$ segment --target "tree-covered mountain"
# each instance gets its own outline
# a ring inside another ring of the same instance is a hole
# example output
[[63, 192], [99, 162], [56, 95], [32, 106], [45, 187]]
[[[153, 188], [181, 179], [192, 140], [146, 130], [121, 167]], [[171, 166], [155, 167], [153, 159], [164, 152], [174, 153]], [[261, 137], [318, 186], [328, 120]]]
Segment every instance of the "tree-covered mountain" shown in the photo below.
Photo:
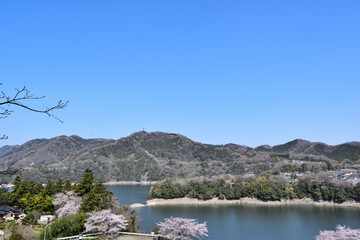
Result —
[[49, 179], [63, 178], [78, 181], [81, 175], [86, 168], [92, 169], [97, 179], [105, 181], [153, 181], [168, 178], [187, 178], [203, 176], [213, 176], [229, 174], [234, 175], [249, 173], [260, 174], [267, 171], [276, 172], [282, 165], [291, 163], [295, 160], [305, 162], [309, 169], [316, 171], [324, 167], [335, 166], [343, 167], [345, 163], [357, 163], [360, 159], [360, 143], [352, 142], [334, 146], [327, 145], [323, 143], [314, 143], [298, 139], [281, 145], [273, 146], [264, 145], [256, 148], [233, 144], [219, 145], [212, 145], [195, 142], [184, 136], [177, 134], [158, 132], [149, 133], [142, 131], [117, 140], [101, 139], [84, 139], [78, 136], [61, 136], [50, 139], [35, 139], [18, 146], [5, 146], [0, 149], [0, 159], [3, 166], [7, 168], [22, 168], [22, 178], [45, 182]]

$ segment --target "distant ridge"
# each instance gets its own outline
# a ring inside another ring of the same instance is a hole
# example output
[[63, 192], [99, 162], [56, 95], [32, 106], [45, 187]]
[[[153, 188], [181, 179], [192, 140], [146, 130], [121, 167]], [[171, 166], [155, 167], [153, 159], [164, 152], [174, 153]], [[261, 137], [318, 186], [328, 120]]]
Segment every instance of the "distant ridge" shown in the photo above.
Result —
[[49, 139], [35, 139], [18, 146], [4, 146], [0, 148], [0, 161], [6, 167], [24, 169], [21, 176], [44, 182], [50, 179], [62, 178], [77, 181], [84, 169], [90, 168], [94, 171], [96, 178], [105, 181], [154, 181], [171, 177], [184, 178], [203, 176], [212, 176], [229, 174], [234, 175], [248, 173], [260, 174], [265, 171], [274, 171], [281, 165], [287, 163], [293, 159], [301, 159], [316, 162], [326, 161], [335, 163], [335, 161], [355, 162], [360, 160], [360, 142], [351, 142], [333, 146], [317, 142], [313, 143], [305, 140], [298, 139], [276, 146], [263, 145], [255, 148], [235, 144], [213, 145], [196, 142], [180, 134], [140, 131], [118, 140], [106, 139], [84, 139], [78, 136], [60, 136]]

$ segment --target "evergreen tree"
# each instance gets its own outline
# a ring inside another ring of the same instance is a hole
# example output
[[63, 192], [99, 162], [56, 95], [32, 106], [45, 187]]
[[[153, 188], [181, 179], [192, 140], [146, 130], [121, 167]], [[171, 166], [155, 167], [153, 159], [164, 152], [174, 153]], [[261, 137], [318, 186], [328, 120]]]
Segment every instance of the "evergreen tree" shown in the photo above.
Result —
[[0, 187], [0, 205], [7, 205], [9, 200], [9, 197], [10, 193], [9, 193], [7, 188]]
[[[85, 195], [83, 195], [83, 200], [84, 200], [81, 206], [81, 211], [82, 209], [85, 213], [86, 212], [98, 211], [111, 208], [116, 204], [114, 204], [114, 200], [113, 193], [107, 190], [103, 183], [100, 181], [94, 184], [91, 189], [89, 193]], [[80, 185], [79, 183], [78, 188]]]
[[60, 178], [56, 181], [55, 186], [55, 192], [58, 193], [62, 192], [64, 187], [63, 184], [63, 180]]
[[54, 182], [53, 182], [50, 180], [49, 179], [45, 187], [44, 191], [44, 195], [52, 196], [53, 195], [56, 193], [55, 186]]
[[86, 169], [84, 174], [82, 175], [81, 180], [77, 185], [75, 191], [79, 196], [83, 196], [89, 193], [91, 193], [90, 192], [94, 186], [94, 177], [92, 172], [90, 169]]
[[21, 177], [20, 176], [16, 176], [16, 177], [13, 183], [14, 187], [13, 186], [13, 191], [17, 191], [22, 182], [21, 179]]
[[86, 196], [84, 196], [84, 200], [82, 204], [81, 205], [81, 210], [84, 210], [82, 211], [87, 212], [100, 211], [101, 209], [99, 205], [99, 204], [101, 201], [100, 195], [96, 194], [92, 191]]
[[44, 190], [44, 186], [40, 183], [38, 183], [34, 186], [34, 190], [35, 194], [39, 194], [43, 192]]
[[72, 190], [72, 186], [70, 181], [68, 178], [66, 181], [65, 179], [64, 191], [71, 191]]

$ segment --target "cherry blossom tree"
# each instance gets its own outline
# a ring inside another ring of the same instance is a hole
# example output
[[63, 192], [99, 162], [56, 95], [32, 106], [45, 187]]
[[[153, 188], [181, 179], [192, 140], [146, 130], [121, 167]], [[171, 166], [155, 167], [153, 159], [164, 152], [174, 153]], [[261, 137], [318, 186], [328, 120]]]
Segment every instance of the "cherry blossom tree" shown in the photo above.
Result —
[[113, 234], [125, 229], [128, 223], [124, 216], [120, 214], [120, 215], [112, 213], [110, 209], [106, 209], [106, 210], [99, 211], [97, 212], [93, 212], [87, 220], [86, 219], [85, 226], [86, 232], [101, 232], [104, 234]]
[[74, 192], [72, 191], [67, 191], [69, 192], [61, 193], [57, 193], [54, 198], [53, 200], [53, 204], [57, 207], [56, 213], [59, 217], [65, 215], [63, 216], [68, 216], [77, 212], [78, 212], [81, 207], [82, 201], [81, 197], [76, 196]]
[[316, 235], [316, 240], [356, 240], [360, 239], [360, 229], [352, 229], [345, 226], [342, 226], [338, 225], [336, 229], [336, 231], [332, 231], [326, 230], [324, 231], [320, 231], [320, 233], [317, 237]]
[[208, 236], [207, 234], [208, 230], [206, 224], [206, 222], [202, 223], [197, 223], [196, 219], [191, 219], [176, 217], [171, 217], [169, 218], [165, 218], [164, 222], [157, 223], [157, 224], [160, 228], [159, 232], [163, 236], [168, 239], [175, 240], [189, 240], [193, 238], [198, 239], [202, 239], [203, 236]]

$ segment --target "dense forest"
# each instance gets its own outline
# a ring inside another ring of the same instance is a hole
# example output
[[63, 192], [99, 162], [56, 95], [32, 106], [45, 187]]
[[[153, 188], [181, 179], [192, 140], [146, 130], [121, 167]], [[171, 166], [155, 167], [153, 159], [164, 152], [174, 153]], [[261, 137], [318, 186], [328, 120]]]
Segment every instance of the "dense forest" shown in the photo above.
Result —
[[167, 199], [187, 197], [204, 200], [208, 200], [213, 198], [226, 199], [239, 199], [245, 197], [250, 197], [265, 201], [277, 201], [283, 199], [294, 199], [311, 198], [316, 201], [324, 200], [325, 201], [332, 201], [338, 203], [351, 200], [360, 202], [360, 183], [355, 186], [350, 184], [340, 183], [336, 183], [328, 181], [319, 181], [309, 178], [300, 179], [296, 184], [289, 184], [267, 174], [261, 177], [250, 179], [238, 178], [237, 180], [229, 181], [222, 179], [217, 180], [189, 181], [185, 183], [178, 183], [168, 180], [157, 183], [151, 187], [150, 196], [154, 198], [163, 198]]

